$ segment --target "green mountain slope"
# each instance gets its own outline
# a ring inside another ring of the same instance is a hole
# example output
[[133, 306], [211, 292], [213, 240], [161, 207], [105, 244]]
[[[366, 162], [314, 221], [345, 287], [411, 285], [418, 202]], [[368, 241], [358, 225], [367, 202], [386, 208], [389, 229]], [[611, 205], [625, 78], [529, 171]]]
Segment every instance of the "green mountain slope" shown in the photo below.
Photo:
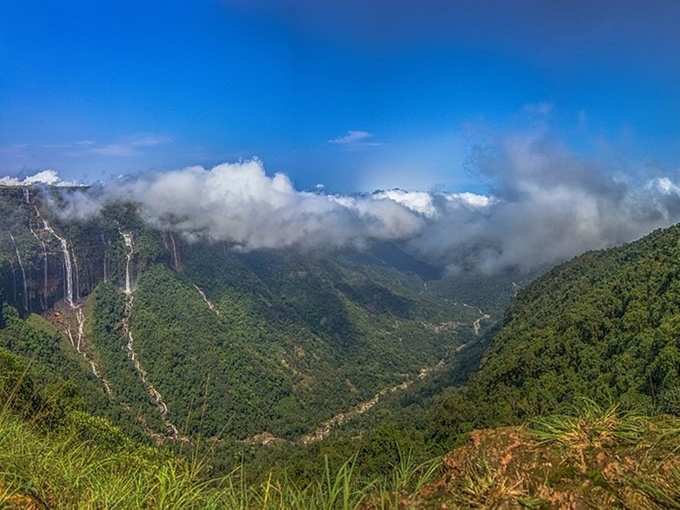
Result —
[[[145, 224], [133, 204], [114, 203], [91, 217], [66, 220], [56, 213], [64, 196], [49, 189], [0, 189], [0, 286], [5, 300], [22, 318], [39, 313], [57, 333], [59, 355], [74, 359], [74, 377], [94, 384], [108, 416], [118, 416], [158, 439], [181, 435], [245, 439], [262, 434], [290, 439], [300, 438], [333, 417], [374, 398], [381, 390], [406, 384], [451, 358], [459, 346], [478, 337], [494, 318], [485, 311], [461, 300], [445, 285], [437, 287], [430, 279], [443, 277], [437, 269], [413, 257], [396, 244], [377, 244], [366, 249], [313, 253], [296, 250], [266, 250], [244, 253], [200, 237], [188, 240]], [[40, 356], [43, 346], [33, 343], [29, 349], [8, 341], [3, 346], [28, 357]], [[505, 296], [512, 291], [507, 281]]]
[[680, 413], [680, 226], [657, 231], [636, 242], [608, 250], [587, 253], [553, 269], [520, 292], [508, 310], [503, 325], [495, 336], [479, 370], [468, 384], [441, 397], [431, 416], [433, 429], [444, 437], [475, 427], [514, 423], [535, 416], [560, 410], [579, 396], [587, 396], [598, 402], [621, 401], [623, 405], [651, 412], [659, 411]]

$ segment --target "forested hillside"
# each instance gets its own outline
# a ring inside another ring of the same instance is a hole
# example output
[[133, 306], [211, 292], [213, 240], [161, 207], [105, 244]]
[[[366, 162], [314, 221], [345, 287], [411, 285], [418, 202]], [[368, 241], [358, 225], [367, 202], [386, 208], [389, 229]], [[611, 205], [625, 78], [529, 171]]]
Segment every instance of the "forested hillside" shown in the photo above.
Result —
[[433, 407], [429, 420], [434, 432], [444, 440], [472, 428], [517, 423], [538, 415], [560, 411], [583, 395], [605, 405], [609, 402], [620, 402], [625, 407], [651, 412], [680, 413], [680, 227], [675, 226], [668, 229], [656, 231], [636, 242], [608, 250], [587, 253], [553, 269], [518, 293], [482, 361], [481, 368], [464, 387], [447, 392]]
[[[407, 443], [424, 458], [444, 452], [457, 444], [472, 430], [521, 424], [542, 416], [573, 411], [573, 406], [586, 398], [605, 409], [615, 404], [627, 412], [680, 416], [680, 228], [676, 226], [656, 231], [636, 242], [606, 250], [586, 253], [553, 269], [518, 291], [503, 319], [459, 355], [449, 368], [389, 399], [380, 410], [349, 425], [331, 441], [341, 457], [351, 450], [351, 437], [364, 429], [379, 444]], [[394, 461], [394, 450], [383, 454], [384, 464]], [[382, 446], [383, 453], [391, 450]]]
[[[88, 217], [65, 217], [68, 194], [77, 190], [28, 187], [0, 188], [0, 280], [7, 316], [2, 345], [10, 351], [54, 365], [65, 376], [90, 383], [98, 404], [91, 408], [159, 440], [199, 436], [247, 440], [270, 437], [294, 440], [390, 388], [406, 386], [437, 373], [455, 357], [457, 347], [478, 339], [500, 314], [500, 305], [484, 298], [490, 289], [469, 284], [465, 292], [445, 283], [446, 275], [438, 268], [420, 260], [395, 243], [378, 243], [360, 250], [310, 252], [296, 249], [243, 252], [199, 235], [189, 240], [171, 231], [159, 231], [143, 221], [134, 203], [112, 203]], [[19, 317], [40, 325], [51, 334], [50, 346], [14, 336]], [[488, 280], [507, 300], [513, 291], [510, 280]], [[56, 362], [61, 355], [72, 365]]]

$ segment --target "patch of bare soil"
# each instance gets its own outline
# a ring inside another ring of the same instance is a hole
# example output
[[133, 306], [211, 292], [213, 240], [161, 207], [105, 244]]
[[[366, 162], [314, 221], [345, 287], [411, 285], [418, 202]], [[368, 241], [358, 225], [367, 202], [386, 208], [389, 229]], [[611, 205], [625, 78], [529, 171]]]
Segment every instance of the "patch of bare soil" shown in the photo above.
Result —
[[443, 462], [444, 474], [437, 481], [426, 486], [419, 493], [404, 504], [404, 508], [456, 509], [463, 508], [496, 509], [573, 509], [610, 508], [653, 509], [680, 508], [680, 452], [678, 439], [665, 441], [666, 432], [661, 424], [650, 424], [650, 428], [641, 441], [626, 443], [612, 439], [607, 441], [572, 444], [538, 441], [523, 426], [473, 431], [466, 444], [447, 455]]

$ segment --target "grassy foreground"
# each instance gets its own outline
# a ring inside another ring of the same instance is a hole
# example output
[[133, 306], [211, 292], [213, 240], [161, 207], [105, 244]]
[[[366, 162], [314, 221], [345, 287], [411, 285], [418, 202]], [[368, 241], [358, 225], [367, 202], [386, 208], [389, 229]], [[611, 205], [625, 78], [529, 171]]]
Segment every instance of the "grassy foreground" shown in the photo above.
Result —
[[196, 459], [181, 459], [150, 447], [125, 445], [113, 447], [84, 439], [76, 432], [47, 435], [38, 432], [17, 417], [5, 412], [0, 414], [0, 508], [159, 509], [301, 509], [398, 508], [400, 498], [407, 492], [416, 492], [435, 475], [439, 462], [433, 462], [417, 465], [407, 453], [403, 455], [399, 464], [395, 465], [391, 476], [381, 480], [361, 480], [357, 478], [352, 459], [334, 469], [326, 463], [323, 478], [302, 488], [289, 480], [270, 478], [258, 485], [245, 485], [240, 469], [220, 478], [209, 478], [207, 463]]
[[[301, 488], [291, 480], [266, 478], [260, 484], [245, 484], [241, 469], [219, 478], [210, 478], [207, 462], [196, 459], [185, 459], [125, 440], [104, 420], [97, 424], [87, 417], [88, 430], [97, 429], [93, 440], [83, 435], [83, 427], [65, 427], [60, 433], [46, 434], [9, 412], [0, 412], [0, 508], [155, 509], [344, 509], [450, 508], [567, 508], [598, 507], [655, 509], [680, 507], [680, 419], [669, 417], [648, 418], [584, 402], [574, 413], [537, 419], [525, 427], [507, 427], [472, 432], [467, 442], [442, 460], [417, 465], [406, 452], [387, 478], [368, 480], [357, 477], [353, 459], [335, 468], [321, 459], [323, 476], [317, 481]], [[111, 441], [102, 440], [109, 432]]]

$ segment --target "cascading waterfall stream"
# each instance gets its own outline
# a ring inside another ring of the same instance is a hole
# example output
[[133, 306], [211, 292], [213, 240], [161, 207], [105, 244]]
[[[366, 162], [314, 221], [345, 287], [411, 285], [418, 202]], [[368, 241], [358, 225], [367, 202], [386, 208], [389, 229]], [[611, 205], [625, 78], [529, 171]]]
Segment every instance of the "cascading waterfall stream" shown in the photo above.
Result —
[[[366, 413], [374, 407], [384, 398], [389, 395], [406, 390], [419, 381], [425, 380], [434, 373], [443, 369], [447, 363], [447, 359], [441, 359], [435, 365], [423, 368], [414, 376], [396, 385], [382, 389], [370, 399], [362, 402], [345, 411], [338, 414], [323, 422], [312, 431], [297, 438], [292, 442], [306, 446], [323, 440], [328, 437], [335, 428]], [[281, 442], [289, 442], [284, 439], [278, 438], [267, 433], [261, 433], [243, 440], [247, 444], [257, 444], [265, 446]], [[454, 356], [473, 345], [476, 341], [470, 341], [456, 347], [453, 352]]]
[[77, 352], [82, 353], [81, 347], [84, 333], [84, 323], [85, 321], [84, 314], [81, 307], [76, 308], [76, 319], [78, 324], [77, 335], [77, 343], [76, 348]]
[[40, 244], [42, 248], [43, 254], [43, 294], [42, 305], [45, 310], [47, 308], [48, 294], [48, 256], [47, 245], [41, 237], [40, 238], [33, 228], [29, 224], [29, 229], [34, 237]]
[[202, 298], [208, 307], [215, 315], [220, 316], [220, 312], [212, 302], [208, 299], [206, 295], [202, 289], [196, 285], [194, 283], [194, 287]]
[[85, 316], [81, 305], [74, 308], [77, 325], [77, 336], [75, 342], [71, 334], [70, 327], [67, 331], [72, 343], [79, 354], [81, 354], [90, 366], [92, 374], [99, 380], [101, 381], [105, 389], [106, 393], [111, 397], [112, 393], [109, 382], [102, 376], [100, 374], [94, 362], [83, 348], [85, 319]]
[[65, 282], [65, 298], [71, 308], [75, 308], [73, 286], [73, 269], [71, 256], [67, 240], [57, 234], [49, 224], [45, 218], [43, 218], [38, 207], [35, 207], [36, 213], [38, 217], [42, 222], [46, 231], [60, 242], [64, 258], [64, 262], [66, 275]]
[[173, 265], [175, 270], [179, 272], [179, 261], [176, 244], [173, 234], [170, 231], [169, 236], [171, 242], [173, 257]]
[[481, 329], [481, 324], [482, 320], [488, 320], [492, 316], [484, 312], [480, 308], [464, 303], [462, 303], [464, 307], [470, 308], [477, 311], [480, 317], [476, 319], [472, 322], [472, 325], [475, 335], [479, 336]]
[[10, 265], [12, 274], [12, 278], [13, 286], [12, 285], [13, 291], [13, 296], [15, 303], [17, 299], [16, 280], [16, 270], [14, 264], [12, 260], [9, 260]]
[[26, 275], [25, 270], [19, 250], [15, 239], [12, 233], [9, 233], [9, 236], [14, 246], [17, 260], [22, 274], [23, 286], [24, 308], [27, 314], [29, 311], [29, 302], [28, 289]]
[[480, 316], [479, 318], [473, 321], [473, 327], [475, 335], [479, 336], [481, 329], [481, 321], [483, 320], [487, 320], [491, 318], [491, 315], [488, 314], [484, 312], [479, 308], [478, 309], [478, 313], [479, 311]]
[[[42, 222], [45, 230], [56, 239], [60, 242], [64, 258], [65, 271], [66, 275], [65, 288], [65, 298], [69, 307], [74, 313], [77, 324], [77, 337], [74, 338], [70, 327], [66, 324], [66, 333], [69, 338], [71, 344], [75, 349], [85, 360], [89, 365], [93, 374], [103, 385], [108, 396], [112, 395], [110, 384], [99, 372], [94, 361], [90, 357], [83, 347], [85, 320], [85, 316], [82, 308], [82, 304], [78, 304], [74, 301], [72, 257], [66, 239], [58, 235], [41, 214], [37, 206], [35, 208], [37, 216]], [[47, 286], [47, 252], [43, 243], [45, 259], [45, 286]]]
[[76, 302], [80, 301], [80, 287], [79, 274], [78, 261], [74, 251], [71, 255], [71, 257], [74, 269], [73, 275], [75, 283], [74, 288], [73, 286], [74, 292], [74, 301]]
[[126, 266], [125, 287], [124, 291], [128, 296], [132, 295], [131, 275], [130, 268], [131, 263], [134, 251], [134, 246], [133, 239], [131, 233], [121, 233], [123, 238], [126, 249]]
[[164, 423], [169, 432], [170, 439], [175, 440], [185, 440], [185, 438], [181, 437], [177, 428], [168, 418], [168, 407], [159, 391], [148, 381], [146, 372], [139, 360], [137, 354], [134, 349], [134, 338], [130, 326], [130, 319], [134, 303], [134, 298], [131, 274], [131, 264], [134, 253], [134, 241], [131, 233], [127, 232], [121, 232], [126, 249], [126, 269], [124, 294], [126, 295], [125, 314], [123, 321], [123, 327], [128, 339], [126, 347], [128, 356], [139, 375], [141, 381], [147, 392], [155, 404]]

